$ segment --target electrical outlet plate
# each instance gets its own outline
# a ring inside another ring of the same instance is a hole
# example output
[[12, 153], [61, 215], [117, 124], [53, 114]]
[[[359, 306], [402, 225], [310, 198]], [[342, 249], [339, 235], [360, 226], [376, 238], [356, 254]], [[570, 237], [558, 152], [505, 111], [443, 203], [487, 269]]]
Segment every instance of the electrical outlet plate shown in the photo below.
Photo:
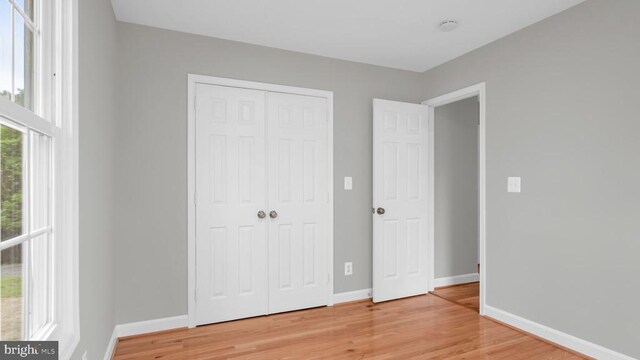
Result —
[[353, 182], [352, 177], [345, 177], [344, 180], [344, 189], [347, 190], [352, 190], [353, 188]]
[[352, 262], [347, 262], [345, 263], [344, 272], [345, 276], [348, 276], [353, 274], [353, 267]]

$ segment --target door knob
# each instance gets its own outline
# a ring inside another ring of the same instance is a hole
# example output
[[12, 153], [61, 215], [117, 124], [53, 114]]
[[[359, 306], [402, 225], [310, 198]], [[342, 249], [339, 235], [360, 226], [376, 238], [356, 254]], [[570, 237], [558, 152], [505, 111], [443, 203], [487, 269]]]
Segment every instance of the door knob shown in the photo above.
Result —
[[270, 211], [269, 215], [271, 219], [274, 219], [278, 217], [278, 213], [275, 211]]
[[266, 217], [266, 213], [264, 211], [260, 210], [257, 214], [257, 217], [260, 219], [264, 219]]
[[380, 207], [378, 207], [376, 213], [377, 211], [377, 214], [381, 215], [385, 214], [385, 209]]

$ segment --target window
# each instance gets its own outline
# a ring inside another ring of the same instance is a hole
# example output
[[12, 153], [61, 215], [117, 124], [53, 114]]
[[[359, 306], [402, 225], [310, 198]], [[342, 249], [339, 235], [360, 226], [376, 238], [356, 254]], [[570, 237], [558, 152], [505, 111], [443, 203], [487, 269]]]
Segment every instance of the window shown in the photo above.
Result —
[[51, 307], [53, 301], [51, 287], [51, 280], [53, 273], [51, 254], [52, 245], [51, 206], [51, 137], [11, 123], [5, 118], [0, 118], [0, 163], [1, 185], [0, 202], [1, 220], [0, 224], [1, 248], [0, 276], [1, 280], [0, 297], [1, 318], [0, 337], [4, 340], [23, 340], [39, 338], [38, 334], [44, 332], [52, 324]]
[[77, 41], [73, 34], [75, 0], [0, 0], [0, 266], [0, 340], [60, 340], [61, 357], [65, 359], [77, 342], [77, 261], [74, 257], [77, 247], [77, 145], [74, 104], [76, 96], [72, 88], [74, 60], [73, 44]]
[[39, 0], [3, 0], [0, 4], [0, 95], [33, 111], [35, 107], [35, 66], [36, 44], [40, 30], [38, 26], [39, 22], [36, 16], [35, 6]]
[[[54, 322], [52, 280], [54, 272], [52, 254], [54, 235], [52, 231], [51, 210], [52, 201], [51, 194], [52, 183], [51, 168], [52, 143], [55, 137], [54, 131], [43, 117], [30, 117], [31, 126], [22, 118], [9, 119], [3, 116], [0, 120], [0, 175], [1, 179], [0, 200], [0, 310], [0, 340], [18, 340], [41, 339]], [[42, 74], [44, 67], [36, 67], [35, 57], [41, 55], [40, 38], [39, 0], [0, 0], [0, 36], [2, 40], [2, 48], [0, 74], [0, 95], [28, 110], [44, 115], [43, 111], [35, 106], [40, 97], [50, 95], [36, 91], [36, 76]], [[32, 125], [38, 125], [39, 131]]]

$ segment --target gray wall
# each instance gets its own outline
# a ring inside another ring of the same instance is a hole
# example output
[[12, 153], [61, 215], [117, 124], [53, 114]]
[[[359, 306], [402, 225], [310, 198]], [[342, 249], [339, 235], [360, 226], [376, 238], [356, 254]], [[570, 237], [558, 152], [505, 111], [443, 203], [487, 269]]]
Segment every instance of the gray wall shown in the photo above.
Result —
[[109, 0], [80, 0], [79, 5], [79, 173], [79, 201], [80, 227], [79, 231], [80, 311], [81, 339], [72, 359], [80, 359], [86, 349], [89, 359], [99, 359], [103, 357], [114, 327], [114, 315], [113, 218], [114, 200], [113, 186], [114, 176], [113, 169], [115, 117], [116, 111], [115, 90], [117, 69], [116, 48], [116, 22]]
[[[634, 357], [640, 357], [640, 307], [640, 288], [637, 276], [640, 272], [640, 159], [640, 106], [638, 86], [640, 82], [640, 2], [633, 0], [590, 0], [585, 3], [432, 70], [424, 74], [424, 97], [430, 98], [485, 80], [487, 84], [487, 247], [487, 304]], [[522, 194], [506, 193], [507, 176], [522, 176]]]
[[[120, 72], [119, 76], [116, 166], [116, 252], [117, 256], [116, 283], [116, 322], [123, 323], [186, 314], [187, 306], [187, 73], [192, 73], [328, 90], [334, 91], [335, 215], [335, 293], [371, 287], [372, 127], [372, 97], [413, 102], [421, 101], [421, 74], [337, 60], [140, 26], [120, 23], [118, 29]], [[343, 176], [353, 176], [354, 191], [343, 191]], [[343, 276], [344, 261], [353, 261], [354, 275], [347, 277]]]
[[[120, 323], [186, 314], [186, 74], [190, 72], [335, 91], [335, 198], [336, 212], [335, 251], [336, 293], [371, 286], [371, 97], [415, 102], [483, 81], [487, 81], [487, 196], [488, 304], [534, 321], [639, 358], [640, 311], [635, 305], [640, 299], [636, 276], [639, 271], [640, 201], [640, 165], [637, 159], [640, 104], [638, 97], [640, 46], [640, 2], [633, 0], [591, 0], [579, 6], [491, 44], [422, 75], [126, 24], [118, 24], [118, 112], [115, 173], [116, 207], [116, 322]], [[83, 159], [84, 167], [97, 167], [97, 175], [84, 175], [85, 204], [93, 198], [108, 206], [107, 192], [89, 192], [107, 183], [100, 177], [110, 158], [101, 152], [105, 139], [97, 137], [98, 120], [108, 118], [110, 109], [94, 118], [95, 134], [82, 140], [84, 144], [97, 143]], [[82, 226], [85, 233], [94, 232], [99, 240], [108, 239], [108, 231], [95, 219]], [[523, 176], [523, 193], [506, 194], [506, 176]], [[81, 261], [106, 269], [105, 259], [94, 256], [99, 248]], [[354, 192], [340, 191], [344, 175], [354, 176]], [[354, 276], [342, 277], [343, 261], [354, 261]], [[90, 55], [98, 65], [106, 61], [108, 47]], [[101, 309], [109, 309], [106, 299], [82, 303]], [[91, 317], [108, 322], [107, 310]], [[92, 98], [106, 90], [94, 84]], [[109, 84], [108, 73], [93, 74]], [[96, 21], [92, 15], [82, 17], [85, 24]], [[87, 206], [87, 218], [99, 211]], [[96, 277], [108, 283], [108, 275]], [[104, 285], [95, 288], [102, 294]]]
[[434, 180], [435, 212], [434, 220], [435, 224], [435, 277], [438, 278], [477, 273], [478, 257], [478, 137], [479, 103], [476, 97], [435, 108], [434, 146], [435, 168]]

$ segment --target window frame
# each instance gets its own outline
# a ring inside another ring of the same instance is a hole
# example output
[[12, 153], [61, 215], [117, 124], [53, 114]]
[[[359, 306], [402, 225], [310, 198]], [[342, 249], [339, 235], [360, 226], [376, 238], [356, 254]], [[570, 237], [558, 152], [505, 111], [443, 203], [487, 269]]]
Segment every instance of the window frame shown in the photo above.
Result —
[[[51, 209], [50, 220], [52, 252], [53, 277], [51, 284], [53, 299], [51, 306], [52, 325], [36, 334], [33, 340], [59, 340], [59, 354], [62, 359], [70, 358], [79, 341], [79, 270], [78, 239], [79, 235], [78, 141], [78, 0], [34, 0], [39, 5], [34, 8], [34, 22], [39, 21], [38, 35], [34, 37], [34, 95], [33, 112], [6, 98], [0, 96], [0, 115], [22, 128], [26, 128], [51, 137]], [[31, 135], [28, 129], [24, 136], [29, 143]], [[5, 0], [20, 8], [14, 0]], [[29, 234], [30, 228], [27, 224], [24, 233]], [[15, 85], [12, 79], [12, 92]], [[27, 151], [24, 156], [31, 157]], [[23, 203], [30, 203], [28, 198]]]

